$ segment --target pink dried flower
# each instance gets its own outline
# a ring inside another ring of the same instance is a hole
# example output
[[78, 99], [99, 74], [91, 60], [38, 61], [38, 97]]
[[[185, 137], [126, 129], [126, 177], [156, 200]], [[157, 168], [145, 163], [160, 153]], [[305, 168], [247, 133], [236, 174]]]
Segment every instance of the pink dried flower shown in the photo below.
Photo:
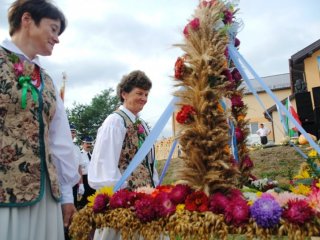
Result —
[[138, 134], [143, 134], [145, 131], [143, 126], [141, 125], [143, 124], [140, 124], [137, 126], [138, 130], [137, 129]]
[[284, 211], [282, 216], [288, 220], [290, 222], [296, 224], [304, 224], [304, 223], [309, 221], [312, 220], [315, 215], [315, 213], [305, 200], [291, 200], [288, 202], [288, 206]]
[[238, 198], [239, 199], [234, 199], [226, 206], [225, 211], [225, 219], [228, 224], [232, 224], [238, 227], [248, 222], [250, 213], [249, 207], [246, 201], [243, 198], [242, 200]]
[[175, 212], [176, 208], [176, 206], [171, 200], [169, 196], [169, 193], [164, 192], [161, 192], [156, 196], [155, 201], [155, 206], [156, 212], [159, 217], [167, 217], [171, 215]]
[[307, 199], [308, 202], [311, 207], [319, 214], [320, 214], [320, 189], [313, 189], [313, 190], [309, 195]]
[[216, 214], [224, 214], [225, 212], [226, 207], [229, 205], [230, 201], [227, 196], [226, 196], [223, 194], [218, 192], [211, 195], [209, 199], [209, 210]]
[[190, 36], [189, 35], [189, 28], [194, 31], [198, 30], [200, 26], [200, 22], [199, 18], [194, 18], [193, 20], [188, 23], [185, 27], [183, 32], [186, 37]]
[[108, 204], [110, 199], [109, 195], [105, 194], [99, 194], [95, 197], [93, 205], [93, 212], [96, 213], [100, 213], [105, 211], [106, 209], [107, 211]]
[[242, 192], [238, 189], [232, 188], [234, 189], [232, 189], [228, 192], [227, 197], [231, 200], [238, 199], [243, 200], [245, 199]]
[[192, 192], [191, 188], [187, 185], [179, 184], [175, 186], [169, 194], [170, 199], [171, 199], [174, 204], [180, 204], [184, 203], [187, 196], [188, 195]]
[[17, 62], [19, 63], [15, 63], [14, 66], [14, 70], [16, 75], [19, 76], [23, 75], [24, 70], [24, 66], [22, 62]]
[[301, 200], [306, 199], [306, 196], [302, 195], [298, 195], [291, 192], [282, 192], [278, 194], [279, 193], [273, 192], [268, 193], [271, 194], [274, 198], [279, 204], [282, 208], [283, 207], [291, 200]]

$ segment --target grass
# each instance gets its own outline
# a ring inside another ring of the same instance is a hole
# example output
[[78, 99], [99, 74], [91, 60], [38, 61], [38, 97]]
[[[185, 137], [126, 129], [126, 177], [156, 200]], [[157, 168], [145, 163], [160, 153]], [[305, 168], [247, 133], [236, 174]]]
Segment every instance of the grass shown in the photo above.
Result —
[[[274, 147], [251, 150], [249, 154], [251, 159], [254, 163], [254, 167], [252, 171], [253, 175], [259, 178], [267, 178], [278, 181], [280, 186], [283, 185], [287, 185], [289, 181], [299, 170], [300, 164], [305, 161], [301, 156], [293, 147], [287, 146], [276, 146]], [[179, 166], [181, 159], [172, 159], [162, 184], [170, 184], [178, 180], [175, 176], [175, 171]], [[158, 172], [160, 177], [166, 160], [158, 161]], [[305, 152], [307, 151], [306, 147], [300, 148]]]

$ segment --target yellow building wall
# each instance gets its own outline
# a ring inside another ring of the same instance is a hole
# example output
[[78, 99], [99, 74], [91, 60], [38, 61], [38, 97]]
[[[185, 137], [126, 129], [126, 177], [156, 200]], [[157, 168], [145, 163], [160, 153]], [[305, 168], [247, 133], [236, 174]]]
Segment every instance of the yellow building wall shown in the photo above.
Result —
[[[312, 88], [320, 86], [320, 71], [318, 67], [317, 57], [320, 56], [320, 50], [319, 50], [314, 53], [313, 53], [311, 57], [306, 58], [304, 61], [305, 74], [307, 85], [308, 92], [309, 90], [312, 96], [312, 94]], [[313, 97], [312, 97], [312, 101], [313, 101]]]
[[[174, 141], [174, 137], [169, 137], [157, 141], [155, 145], [155, 151], [156, 159], [159, 160], [166, 160], [172, 147]], [[178, 156], [178, 149], [177, 145], [172, 156], [172, 158], [177, 158]]]
[[[260, 124], [261, 123], [265, 124], [266, 127], [272, 131], [268, 138], [276, 143], [280, 143], [284, 137], [275, 129], [283, 129], [283, 128], [278, 116], [275, 116], [279, 114], [275, 111], [273, 118], [273, 123], [266, 119], [263, 113], [265, 111], [256, 98], [253, 94], [244, 95], [243, 99], [244, 103], [248, 106], [247, 117], [250, 123], [256, 122]], [[275, 103], [271, 97], [265, 92], [260, 92], [262, 93], [258, 93], [260, 98], [266, 109], [272, 107]], [[286, 89], [273, 91], [279, 101], [284, 99], [291, 95], [291, 89]]]

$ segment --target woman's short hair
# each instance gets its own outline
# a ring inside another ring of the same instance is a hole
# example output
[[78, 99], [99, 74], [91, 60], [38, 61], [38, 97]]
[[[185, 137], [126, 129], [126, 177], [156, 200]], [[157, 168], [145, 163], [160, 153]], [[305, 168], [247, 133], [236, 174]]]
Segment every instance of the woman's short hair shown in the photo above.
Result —
[[27, 12], [29, 13], [37, 26], [39, 26], [40, 22], [43, 18], [47, 18], [55, 20], [59, 20], [61, 24], [59, 35], [65, 30], [67, 22], [65, 17], [63, 13], [55, 6], [47, 0], [17, 0], [9, 7], [8, 11], [9, 33], [11, 37], [16, 31], [20, 29], [21, 25], [21, 19], [23, 14]]
[[127, 75], [123, 76], [120, 82], [117, 87], [117, 95], [120, 99], [123, 104], [124, 100], [121, 95], [124, 92], [128, 93], [132, 91], [135, 87], [140, 88], [144, 90], [150, 90], [152, 86], [152, 82], [151, 81], [146, 75], [143, 71], [138, 70], [134, 70], [136, 71], [133, 71]]

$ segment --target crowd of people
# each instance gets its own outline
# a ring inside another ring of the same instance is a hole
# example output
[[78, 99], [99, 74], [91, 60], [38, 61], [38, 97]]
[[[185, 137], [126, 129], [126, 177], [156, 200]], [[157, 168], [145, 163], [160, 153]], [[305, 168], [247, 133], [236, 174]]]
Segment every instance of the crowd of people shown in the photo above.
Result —
[[[13, 240], [22, 240], [41, 239], [54, 240], [69, 239], [68, 230], [73, 214], [87, 204], [87, 197], [93, 194], [99, 188], [116, 184], [149, 133], [149, 129], [139, 114], [147, 102], [152, 83], [145, 73], [139, 70], [133, 71], [123, 77], [117, 87], [117, 94], [122, 103], [116, 111], [107, 117], [99, 129], [93, 146], [93, 137], [87, 136], [81, 139], [81, 146], [76, 145], [77, 130], [74, 125], [69, 123], [63, 102], [51, 78], [42, 67], [39, 56], [51, 56], [55, 44], [59, 44], [59, 38], [66, 28], [67, 22], [63, 12], [48, 0], [15, 0], [8, 9], [9, 33], [11, 38], [3, 41], [0, 45], [0, 79], [2, 87], [0, 93], [0, 234], [0, 239]], [[154, 150], [153, 147], [140, 165], [123, 184], [123, 188], [134, 189], [140, 186], [155, 186], [158, 182], [158, 175], [154, 166]]]

